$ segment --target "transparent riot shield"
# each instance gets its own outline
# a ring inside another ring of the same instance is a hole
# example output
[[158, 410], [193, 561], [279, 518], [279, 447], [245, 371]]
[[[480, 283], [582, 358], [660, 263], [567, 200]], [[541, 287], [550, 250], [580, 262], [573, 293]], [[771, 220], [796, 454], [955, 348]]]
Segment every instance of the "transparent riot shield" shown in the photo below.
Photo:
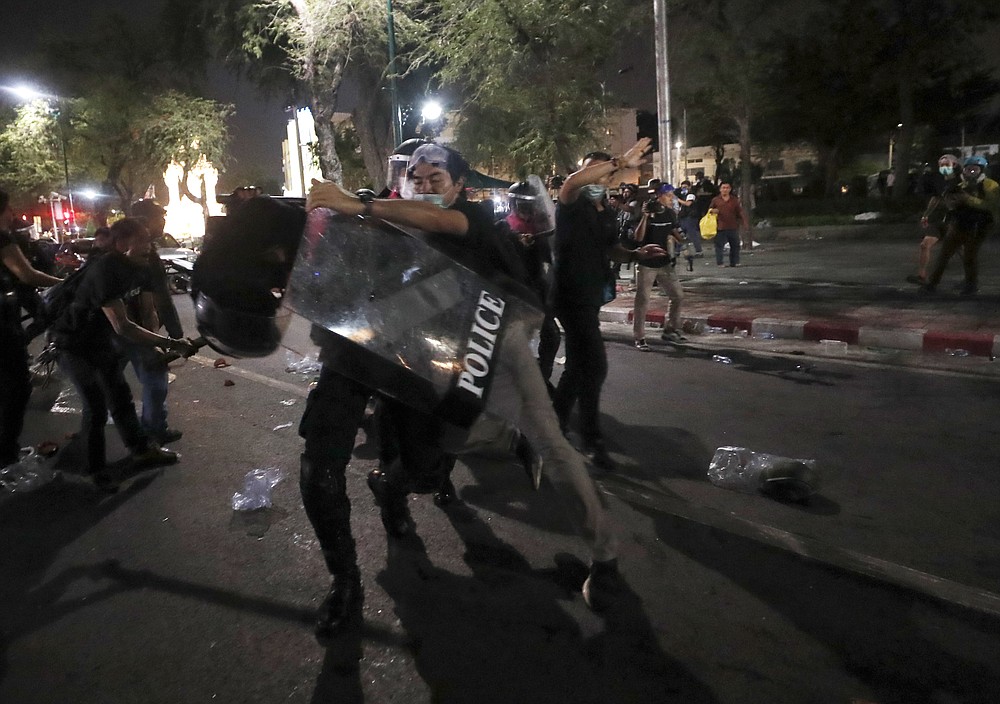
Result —
[[420, 231], [403, 230], [377, 219], [341, 216], [324, 208], [310, 212], [286, 295], [285, 306], [313, 323], [313, 339], [321, 346], [323, 363], [342, 374], [393, 397], [410, 406], [464, 428], [470, 427], [487, 403], [506, 329], [517, 322], [519, 328], [538, 330], [543, 314], [516, 294], [517, 286], [503, 279], [486, 279], [429, 245]]

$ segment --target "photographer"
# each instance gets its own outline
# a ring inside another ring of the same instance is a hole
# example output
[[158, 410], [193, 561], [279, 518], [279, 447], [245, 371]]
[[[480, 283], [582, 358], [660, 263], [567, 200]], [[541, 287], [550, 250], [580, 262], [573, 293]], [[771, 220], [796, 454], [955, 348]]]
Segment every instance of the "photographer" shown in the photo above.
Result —
[[667, 295], [669, 302], [668, 320], [665, 324], [661, 337], [665, 342], [676, 343], [687, 341], [680, 331], [680, 313], [683, 294], [676, 272], [676, 257], [672, 253], [676, 245], [684, 242], [673, 206], [674, 188], [669, 184], [662, 184], [656, 189], [655, 196], [643, 205], [641, 218], [632, 239], [623, 240], [623, 247], [634, 249], [649, 244], [659, 245], [665, 252], [662, 256], [644, 259], [637, 267], [636, 288], [633, 317], [633, 334], [635, 347], [642, 351], [649, 351], [644, 334], [646, 313], [654, 280]]
[[933, 270], [927, 282], [921, 289], [924, 293], [933, 293], [940, 281], [951, 256], [961, 248], [965, 278], [961, 294], [965, 296], [974, 295], [978, 287], [978, 254], [985, 237], [993, 227], [1000, 202], [1000, 184], [984, 175], [988, 162], [984, 157], [976, 155], [964, 159], [960, 182], [954, 187], [946, 191], [942, 198], [947, 210], [945, 236]]

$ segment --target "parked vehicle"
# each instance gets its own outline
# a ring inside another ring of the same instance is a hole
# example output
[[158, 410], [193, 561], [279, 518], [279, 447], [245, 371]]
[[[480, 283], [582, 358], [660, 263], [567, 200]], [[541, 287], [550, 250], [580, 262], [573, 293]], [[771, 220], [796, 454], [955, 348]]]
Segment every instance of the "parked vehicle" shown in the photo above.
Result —
[[62, 278], [81, 267], [94, 246], [95, 238], [83, 238], [63, 243], [55, 253], [55, 267], [53, 275]]
[[156, 239], [157, 252], [165, 267], [168, 277], [168, 282], [172, 293], [186, 293], [190, 287], [190, 278], [197, 255], [195, 250], [181, 246], [179, 242], [171, 235], [165, 233]]

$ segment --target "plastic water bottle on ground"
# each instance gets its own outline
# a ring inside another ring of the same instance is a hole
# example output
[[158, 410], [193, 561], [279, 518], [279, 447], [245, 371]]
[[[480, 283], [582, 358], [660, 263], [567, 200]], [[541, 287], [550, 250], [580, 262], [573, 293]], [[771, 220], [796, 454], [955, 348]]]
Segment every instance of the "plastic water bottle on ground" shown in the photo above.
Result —
[[724, 446], [717, 449], [710, 464], [707, 477], [714, 485], [746, 493], [761, 493], [783, 501], [804, 502], [815, 493], [819, 486], [819, 477], [815, 460], [794, 459], [753, 451], [743, 447]]
[[15, 463], [3, 468], [0, 472], [0, 489], [13, 493], [27, 493], [43, 486], [58, 478], [60, 474], [46, 465], [46, 458], [32, 448], [30, 452]]
[[728, 357], [721, 355], [715, 354], [717, 355], [713, 355], [712, 360], [719, 363], [726, 364], [732, 364], [732, 359]]
[[265, 508], [270, 508], [272, 504], [272, 488], [282, 480], [282, 474], [280, 469], [273, 467], [253, 469], [245, 475], [243, 488], [241, 492], [234, 493], [232, 500], [232, 509], [238, 511], [250, 511]]

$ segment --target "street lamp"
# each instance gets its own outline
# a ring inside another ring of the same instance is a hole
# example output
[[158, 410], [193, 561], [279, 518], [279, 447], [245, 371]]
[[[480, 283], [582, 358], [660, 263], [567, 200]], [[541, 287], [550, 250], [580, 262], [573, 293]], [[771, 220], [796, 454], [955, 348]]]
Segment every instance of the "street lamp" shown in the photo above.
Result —
[[433, 138], [435, 134], [434, 126], [437, 125], [442, 118], [444, 113], [444, 109], [440, 102], [434, 99], [428, 99], [421, 105], [421, 123], [420, 132], [422, 137], [429, 138]]
[[[21, 85], [4, 88], [24, 102], [39, 100], [46, 102], [49, 106], [49, 110], [55, 117], [60, 133], [64, 171], [65, 185], [69, 202], [70, 212], [69, 226], [71, 230], [75, 230], [75, 211], [68, 167], [68, 140], [66, 134], [64, 122], [65, 117], [62, 107], [62, 99], [55, 95], [43, 93], [29, 86]], [[54, 219], [53, 228], [58, 234], [58, 227]]]
[[888, 168], [891, 169], [893, 168], [893, 153], [897, 131], [903, 127], [902, 123], [898, 123], [895, 130], [891, 131], [889, 140], [888, 149]]

